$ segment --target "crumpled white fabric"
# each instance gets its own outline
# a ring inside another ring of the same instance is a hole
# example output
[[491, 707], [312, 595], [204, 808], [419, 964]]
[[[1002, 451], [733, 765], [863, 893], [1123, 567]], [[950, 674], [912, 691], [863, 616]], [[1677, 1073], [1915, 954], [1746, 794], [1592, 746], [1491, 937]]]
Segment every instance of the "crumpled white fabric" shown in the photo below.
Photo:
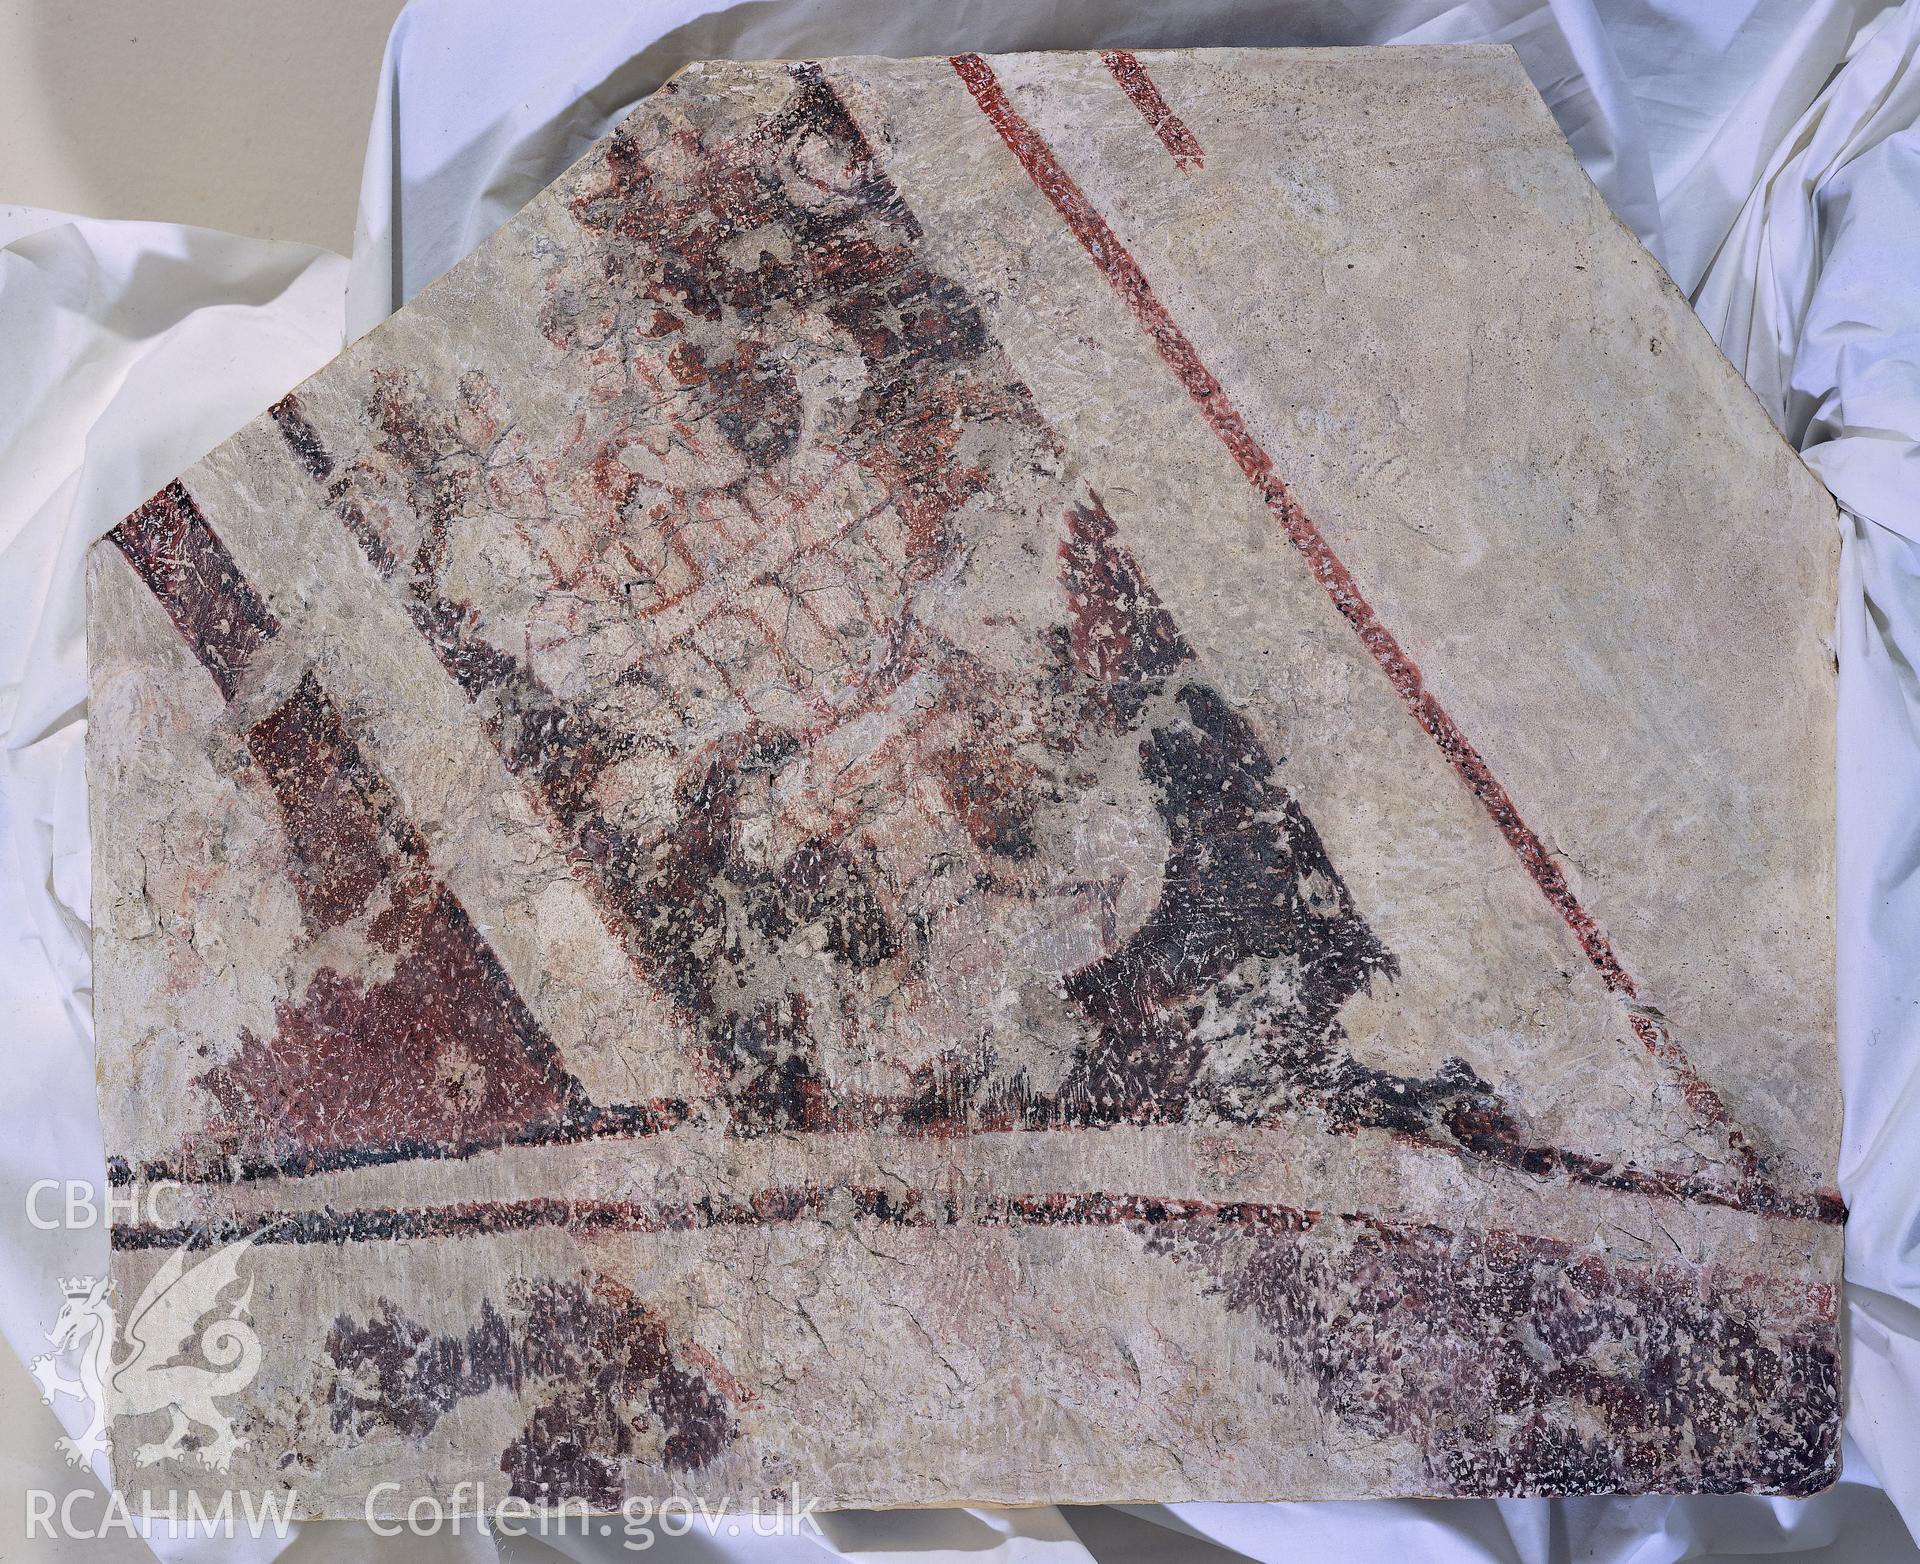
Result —
[[[28, 1198], [37, 1180], [105, 1187], [104, 1153], [94, 1090], [90, 1020], [89, 859], [84, 778], [84, 551], [113, 521], [339, 350], [345, 259], [304, 245], [262, 243], [178, 225], [74, 220], [55, 214], [0, 208], [0, 300], [0, 986], [6, 1042], [5, 1134], [0, 1136], [0, 1334], [21, 1362], [0, 1363], [0, 1401], [10, 1433], [30, 1420], [37, 1445], [10, 1438], [0, 1470], [10, 1528], [29, 1487], [63, 1494], [85, 1477], [66, 1471], [51, 1447], [58, 1428], [36, 1403], [23, 1363], [41, 1352], [60, 1299], [58, 1277], [106, 1272], [105, 1226], [38, 1228], [31, 1215], [59, 1216], [59, 1194]], [[272, 1557], [265, 1542], [233, 1557]], [[101, 1512], [90, 1504], [83, 1513], [91, 1529]]]
[[[34, 1178], [100, 1178], [88, 1035], [80, 552], [122, 513], [338, 349], [459, 259], [676, 68], [692, 59], [1065, 47], [1497, 40], [1513, 44], [1605, 198], [1666, 265], [1775, 420], [1847, 507], [1840, 619], [1840, 1043], [1848, 1115], [1839, 1176], [1850, 1205], [1848, 1479], [1814, 1501], [1680, 1498], [889, 1512], [828, 1516], [816, 1541], [693, 1535], [655, 1543], [655, 1556], [768, 1560], [815, 1557], [1011, 1560], [1298, 1558], [1642, 1564], [1782, 1555], [1876, 1561], [1920, 1557], [1901, 1521], [1920, 1526], [1920, 674], [1920, 0], [1397, 0], [1371, 7], [1330, 0], [1258, 8], [1238, 0], [949, 0], [936, 8], [865, 0], [665, 0], [661, 2], [416, 0], [399, 18], [384, 61], [352, 260], [162, 225], [94, 223], [1, 209], [0, 275], [0, 846], [0, 974], [16, 1041], [8, 1135], [0, 1139], [1, 1333], [21, 1357], [40, 1351], [59, 1273], [100, 1269], [103, 1233], [30, 1229], [19, 1193]], [[378, 1541], [346, 1522], [306, 1526], [287, 1557], [524, 1558], [542, 1546], [483, 1535]], [[271, 1557], [274, 1541], [188, 1546], [152, 1539], [164, 1556]], [[574, 1559], [622, 1556], [620, 1536], [548, 1536], [545, 1546]], [[18, 1475], [56, 1488], [67, 1479], [49, 1462]], [[11, 1406], [18, 1369], [0, 1363], [0, 1407]], [[25, 1458], [0, 1448], [0, 1483]]]

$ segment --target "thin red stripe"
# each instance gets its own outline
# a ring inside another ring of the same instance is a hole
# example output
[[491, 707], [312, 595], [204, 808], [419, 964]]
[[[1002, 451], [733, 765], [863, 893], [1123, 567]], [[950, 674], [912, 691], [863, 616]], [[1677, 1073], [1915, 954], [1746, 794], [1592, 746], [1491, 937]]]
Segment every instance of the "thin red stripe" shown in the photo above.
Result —
[[1184, 169], [1204, 167], [1204, 152], [1193, 133], [1171, 108], [1136, 56], [1127, 50], [1112, 50], [1104, 53], [1101, 58], [1117, 82], [1156, 134], [1178, 167]]
[[[1154, 293], [1143, 271], [1040, 136], [1016, 110], [986, 59], [962, 54], [950, 61], [1000, 136], [1127, 306], [1294, 544], [1338, 611], [1348, 621], [1401, 698], [1489, 815], [1549, 902], [1565, 922], [1608, 989], [1632, 1003], [1638, 991], [1600, 927], [1580, 903], [1558, 867], [1464, 732], [1426, 686], [1417, 666], [1377, 617], [1343, 563], [1293, 496], [1223, 388]], [[1699, 1077], [1651, 1007], [1630, 1003], [1629, 1024], [1649, 1052], [1678, 1076], [1691, 1109], [1706, 1123], [1731, 1125], [1730, 1115], [1716, 1093]], [[1757, 1160], [1737, 1129], [1729, 1135], [1751, 1165]]]

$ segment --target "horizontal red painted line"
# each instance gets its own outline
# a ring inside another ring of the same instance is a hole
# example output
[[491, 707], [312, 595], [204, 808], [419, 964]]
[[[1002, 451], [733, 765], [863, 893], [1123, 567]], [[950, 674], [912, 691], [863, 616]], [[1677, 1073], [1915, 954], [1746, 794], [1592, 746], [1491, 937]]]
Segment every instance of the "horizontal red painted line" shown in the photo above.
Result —
[[683, 1099], [663, 1098], [650, 1101], [586, 1107], [568, 1117], [535, 1122], [492, 1136], [457, 1141], [408, 1141], [296, 1151], [275, 1156], [210, 1154], [196, 1158], [131, 1160], [118, 1155], [108, 1157], [108, 1181], [116, 1187], [145, 1183], [213, 1185], [246, 1183], [280, 1178], [297, 1179], [408, 1163], [461, 1160], [522, 1147], [569, 1145], [591, 1140], [633, 1140], [668, 1132], [690, 1119], [690, 1105]]
[[372, 1208], [266, 1212], [199, 1223], [123, 1225], [112, 1230], [112, 1247], [123, 1250], [209, 1245], [247, 1239], [257, 1243], [308, 1245], [473, 1237], [555, 1227], [574, 1232], [607, 1231], [658, 1233], [842, 1219], [918, 1228], [975, 1225], [993, 1227], [1052, 1226], [1099, 1227], [1201, 1223], [1264, 1231], [1307, 1231], [1320, 1222], [1319, 1212], [1278, 1205], [1086, 1192], [986, 1197], [965, 1219], [953, 1197], [910, 1190], [902, 1194], [875, 1186], [802, 1184], [766, 1187], [743, 1196], [659, 1202], [537, 1197], [507, 1202], [471, 1202], [424, 1208]]
[[660, 1201], [535, 1197], [505, 1202], [480, 1201], [430, 1207], [270, 1211], [191, 1224], [122, 1226], [113, 1230], [112, 1246], [121, 1250], [204, 1248], [245, 1239], [271, 1245], [319, 1245], [480, 1237], [541, 1229], [658, 1234], [824, 1220], [908, 1228], [1120, 1228], [1160, 1236], [1223, 1229], [1250, 1236], [1320, 1234], [1456, 1254], [1465, 1240], [1491, 1254], [1548, 1259], [1589, 1267], [1658, 1270], [1670, 1265], [1696, 1278], [1713, 1271], [1750, 1285], [1786, 1288], [1824, 1318], [1832, 1319], [1837, 1299], [1832, 1285], [1758, 1272], [1735, 1273], [1678, 1259], [1665, 1262], [1623, 1260], [1598, 1253], [1590, 1245], [1495, 1227], [1464, 1234], [1437, 1223], [1251, 1201], [1223, 1201], [1096, 1190], [1064, 1190], [983, 1196], [963, 1206], [951, 1193], [856, 1184], [774, 1185], [718, 1198]]

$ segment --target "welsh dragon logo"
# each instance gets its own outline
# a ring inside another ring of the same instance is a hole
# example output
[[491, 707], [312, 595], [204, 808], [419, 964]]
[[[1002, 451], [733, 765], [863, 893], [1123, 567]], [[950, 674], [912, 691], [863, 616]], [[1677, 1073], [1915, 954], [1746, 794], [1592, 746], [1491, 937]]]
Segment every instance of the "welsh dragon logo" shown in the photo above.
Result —
[[[62, 1280], [64, 1302], [48, 1338], [55, 1350], [34, 1359], [30, 1366], [47, 1405], [59, 1394], [82, 1400], [91, 1407], [91, 1420], [80, 1436], [60, 1438], [57, 1446], [72, 1466], [90, 1463], [96, 1454], [112, 1450], [108, 1423], [168, 1411], [172, 1423], [165, 1439], [139, 1445], [134, 1458], [141, 1467], [192, 1450], [207, 1468], [223, 1472], [243, 1444], [216, 1403], [248, 1385], [261, 1367], [261, 1343], [249, 1322], [252, 1280], [223, 1307], [221, 1301], [240, 1281], [239, 1265], [252, 1240], [229, 1244], [188, 1270], [186, 1247], [175, 1250], [143, 1292], [124, 1323], [125, 1355], [114, 1355], [120, 1338], [109, 1280], [84, 1277]], [[78, 1378], [63, 1376], [59, 1360], [78, 1354]], [[182, 1361], [197, 1337], [199, 1362]]]

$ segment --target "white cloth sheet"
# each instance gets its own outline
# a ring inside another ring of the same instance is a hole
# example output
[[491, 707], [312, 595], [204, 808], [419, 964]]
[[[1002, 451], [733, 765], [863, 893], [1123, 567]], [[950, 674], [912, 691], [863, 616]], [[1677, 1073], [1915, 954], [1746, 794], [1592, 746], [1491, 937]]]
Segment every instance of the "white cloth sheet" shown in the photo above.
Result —
[[[0, 1148], [0, 1334], [22, 1359], [42, 1350], [63, 1274], [102, 1269], [104, 1231], [32, 1227], [24, 1192], [35, 1179], [102, 1180], [89, 1031], [81, 560], [85, 546], [159, 485], [465, 254], [671, 72], [689, 59], [1076, 47], [1489, 40], [1511, 42], [1612, 207], [1661, 258], [1774, 419], [1847, 508], [1840, 617], [1840, 1048], [1848, 1114], [1839, 1177], [1853, 1212], [1847, 1247], [1850, 1372], [1846, 1480], [1814, 1501], [1680, 1498], [905, 1512], [827, 1517], [823, 1539], [660, 1538], [653, 1556], [785, 1560], [835, 1552], [867, 1560], [1345, 1559], [1653, 1564], [1696, 1558], [1920, 1559], [1907, 1531], [1920, 1521], [1920, 312], [1920, 0], [1478, 0], [1474, 3], [1202, 0], [947, 0], [937, 7], [876, 0], [544, 0], [416, 0], [399, 18], [384, 61], [352, 259], [165, 225], [103, 223], [0, 207], [0, 649], [0, 979], [12, 1062]], [[305, 1527], [284, 1558], [623, 1557], [619, 1535], [512, 1541], [480, 1534], [379, 1542], [348, 1522]], [[0, 1488], [71, 1485], [51, 1451], [53, 1424], [14, 1365], [0, 1362], [0, 1411], [39, 1414], [46, 1433], [0, 1443]], [[156, 1534], [149, 1544], [166, 1557], [268, 1558], [275, 1540], [186, 1544]]]

